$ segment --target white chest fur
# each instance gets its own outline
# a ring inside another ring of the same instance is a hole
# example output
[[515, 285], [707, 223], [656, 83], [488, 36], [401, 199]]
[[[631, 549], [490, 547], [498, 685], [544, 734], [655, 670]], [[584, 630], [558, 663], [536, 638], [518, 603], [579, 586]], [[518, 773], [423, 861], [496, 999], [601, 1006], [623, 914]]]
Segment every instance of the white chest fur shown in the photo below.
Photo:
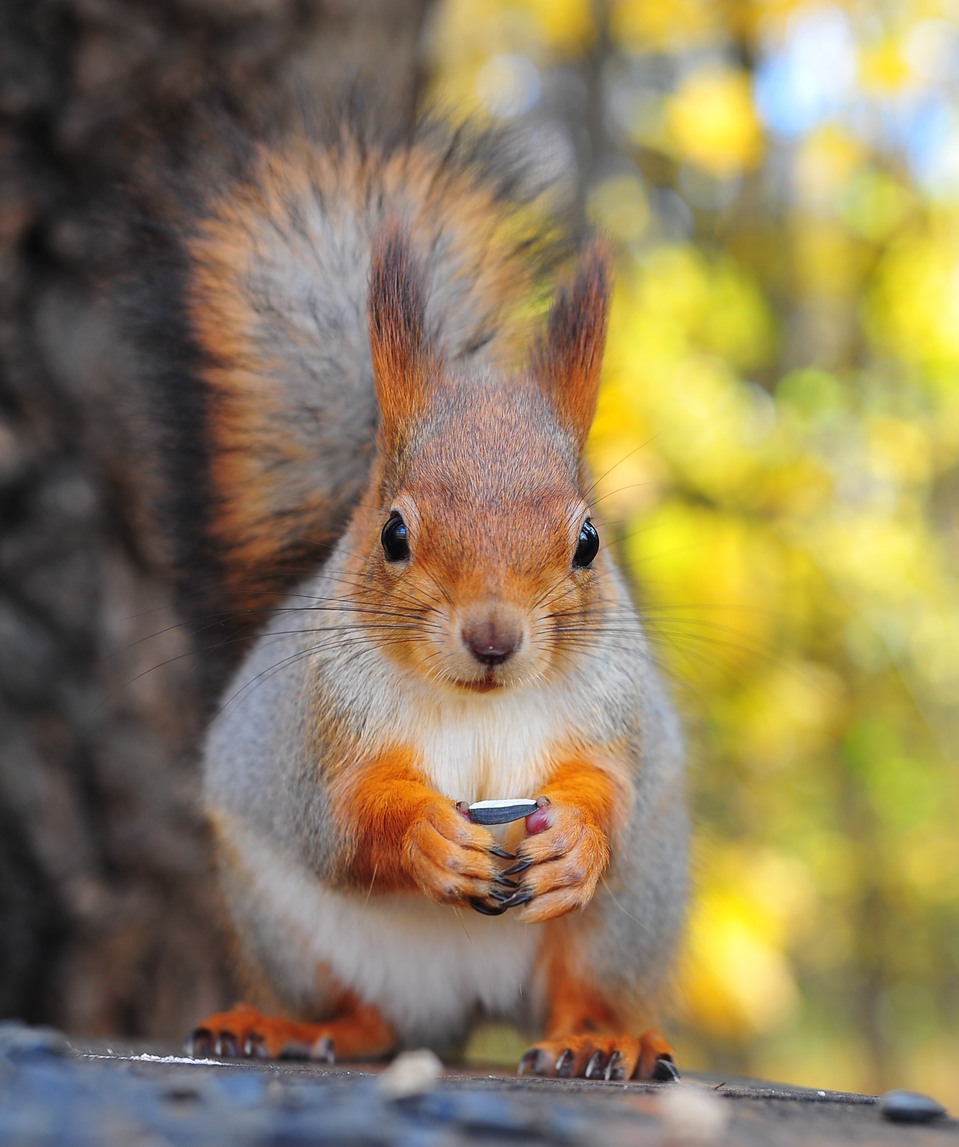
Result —
[[473, 802], [477, 800], [535, 796], [557, 762], [550, 760], [550, 748], [563, 739], [556, 715], [569, 712], [555, 690], [525, 689], [501, 693], [460, 696], [412, 690], [395, 734], [417, 748], [420, 766], [434, 788], [452, 799]]

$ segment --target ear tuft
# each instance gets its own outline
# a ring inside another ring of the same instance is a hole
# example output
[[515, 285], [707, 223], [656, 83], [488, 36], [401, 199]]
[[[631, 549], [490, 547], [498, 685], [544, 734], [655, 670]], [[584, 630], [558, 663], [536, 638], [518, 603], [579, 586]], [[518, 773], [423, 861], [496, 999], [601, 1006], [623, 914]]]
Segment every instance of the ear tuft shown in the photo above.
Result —
[[550, 313], [546, 338], [534, 365], [534, 373], [550, 398], [563, 426], [570, 431], [579, 448], [583, 448], [595, 414], [603, 353], [605, 348], [610, 277], [610, 258], [607, 243], [597, 238], [588, 247], [581, 258], [571, 286], [559, 287]]
[[371, 260], [369, 300], [369, 328], [374, 380], [384, 433], [390, 438], [401, 433], [424, 404], [434, 376], [434, 359], [426, 337], [426, 288], [423, 268], [415, 257], [407, 230], [399, 220], [389, 220], [374, 241]]

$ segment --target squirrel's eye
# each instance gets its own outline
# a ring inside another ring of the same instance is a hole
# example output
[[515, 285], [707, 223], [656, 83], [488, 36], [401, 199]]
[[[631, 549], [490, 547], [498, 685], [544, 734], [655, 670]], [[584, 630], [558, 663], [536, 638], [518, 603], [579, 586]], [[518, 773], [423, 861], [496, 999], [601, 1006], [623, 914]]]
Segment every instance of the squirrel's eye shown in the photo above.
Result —
[[583, 524], [580, 531], [576, 550], [573, 559], [573, 564], [578, 567], [586, 567], [590, 565], [598, 552], [600, 542], [598, 533], [590, 520], [586, 519]]
[[399, 513], [394, 511], [390, 516], [384, 526], [381, 533], [381, 540], [386, 558], [389, 562], [399, 562], [407, 560], [410, 555], [407, 526]]

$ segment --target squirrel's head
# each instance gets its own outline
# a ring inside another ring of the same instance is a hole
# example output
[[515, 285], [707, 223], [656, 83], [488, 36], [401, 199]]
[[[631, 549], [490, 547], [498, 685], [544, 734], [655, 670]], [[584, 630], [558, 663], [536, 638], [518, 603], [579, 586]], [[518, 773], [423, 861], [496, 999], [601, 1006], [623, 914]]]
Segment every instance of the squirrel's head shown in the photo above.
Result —
[[595, 242], [582, 257], [571, 284], [557, 292], [542, 343], [527, 370], [514, 377], [447, 369], [428, 328], [425, 279], [402, 229], [387, 228], [374, 248], [370, 289], [370, 333], [374, 378], [381, 416], [378, 457], [367, 515], [363, 535], [363, 584], [384, 611], [381, 646], [394, 658], [462, 691], [487, 692], [549, 677], [572, 652], [585, 649], [609, 584], [597, 529], [592, 520], [583, 454], [595, 410], [606, 327], [609, 264], [604, 247]]

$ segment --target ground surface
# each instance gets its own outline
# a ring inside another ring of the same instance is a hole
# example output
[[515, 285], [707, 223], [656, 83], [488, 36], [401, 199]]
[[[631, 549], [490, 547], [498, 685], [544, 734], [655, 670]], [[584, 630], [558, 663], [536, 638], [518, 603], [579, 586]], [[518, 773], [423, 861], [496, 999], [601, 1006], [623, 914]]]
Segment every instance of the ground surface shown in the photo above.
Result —
[[486, 1147], [490, 1145], [558, 1144], [573, 1147], [678, 1147], [685, 1144], [760, 1145], [766, 1147], [844, 1144], [946, 1147], [959, 1144], [959, 1122], [945, 1115], [925, 1126], [892, 1123], [883, 1117], [876, 1097], [695, 1077], [678, 1084], [616, 1083], [518, 1078], [500, 1073], [449, 1071], [419, 1096], [396, 1099], [387, 1094], [382, 1065], [325, 1067], [302, 1064], [255, 1064], [194, 1061], [155, 1048], [82, 1045], [43, 1030], [0, 1023], [0, 1146], [123, 1147], [290, 1145], [348, 1147]]

